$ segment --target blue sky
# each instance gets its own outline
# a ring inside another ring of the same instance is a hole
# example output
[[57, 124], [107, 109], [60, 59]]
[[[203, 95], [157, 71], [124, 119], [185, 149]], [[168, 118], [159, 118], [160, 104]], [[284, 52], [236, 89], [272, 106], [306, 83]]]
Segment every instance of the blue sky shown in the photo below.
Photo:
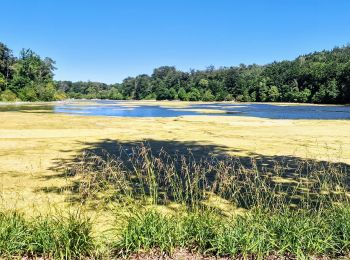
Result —
[[202, 69], [210, 65], [219, 66], [230, 66], [245, 63], [265, 64], [275, 60], [294, 59], [297, 55], [344, 45], [350, 43], [350, 1], [344, 0], [195, 0], [28, 0], [0, 0], [0, 41], [6, 43], [17, 56], [21, 48], [30, 48], [42, 56], [49, 56], [55, 60], [57, 69], [55, 79], [100, 81], [109, 83], [120, 82], [123, 78], [144, 73], [150, 74], [154, 68], [163, 65], [174, 65], [178, 69], [187, 71], [191, 68]]

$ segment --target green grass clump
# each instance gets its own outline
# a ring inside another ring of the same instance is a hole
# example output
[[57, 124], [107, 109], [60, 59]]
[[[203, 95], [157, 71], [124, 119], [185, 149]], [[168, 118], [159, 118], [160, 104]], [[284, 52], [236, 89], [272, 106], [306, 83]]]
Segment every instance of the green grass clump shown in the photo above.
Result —
[[179, 241], [175, 241], [180, 236], [175, 234], [178, 230], [176, 219], [171, 217], [165, 217], [154, 211], [149, 211], [144, 214], [138, 214], [136, 213], [128, 219], [128, 223], [120, 239], [117, 243], [117, 248], [124, 256], [130, 253], [139, 251], [140, 249], [149, 250], [156, 248], [166, 252], [171, 252], [178, 245]]
[[91, 233], [91, 223], [86, 219], [76, 214], [71, 214], [66, 217], [61, 216], [57, 217], [42, 217], [27, 219], [21, 214], [17, 212], [0, 212], [0, 256], [21, 256], [26, 255], [43, 256], [57, 259], [62, 259], [77, 258], [83, 255], [88, 255], [92, 252], [94, 245]]
[[148, 211], [130, 216], [128, 223], [116, 245], [117, 251], [124, 256], [142, 251], [158, 251], [171, 254], [177, 248], [183, 248], [206, 255], [227, 256], [233, 257], [242, 255], [261, 257], [272, 255], [301, 257], [325, 255], [332, 256], [344, 255], [350, 251], [350, 207], [328, 209], [323, 211], [293, 210], [288, 209], [276, 212], [268, 212], [264, 210], [255, 210], [244, 216], [238, 216], [233, 219], [223, 217], [214, 212], [208, 211], [189, 212], [185, 214], [173, 216], [164, 216], [154, 211]]

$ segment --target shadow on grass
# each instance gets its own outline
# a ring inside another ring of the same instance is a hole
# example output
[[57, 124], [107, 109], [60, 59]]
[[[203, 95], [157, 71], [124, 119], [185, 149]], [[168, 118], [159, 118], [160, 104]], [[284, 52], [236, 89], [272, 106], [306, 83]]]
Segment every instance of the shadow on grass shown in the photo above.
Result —
[[[204, 145], [193, 142], [165, 141], [151, 140], [129, 141], [123, 141], [108, 139], [102, 140], [104, 141], [90, 143], [80, 142], [80, 145], [86, 148], [80, 150], [73, 159], [55, 159], [53, 166], [48, 169], [58, 173], [39, 177], [47, 180], [51, 179], [64, 178], [68, 179], [72, 178], [71, 170], [80, 164], [83, 156], [87, 156], [86, 160], [89, 160], [96, 156], [101, 158], [103, 160], [107, 160], [111, 158], [117, 158], [122, 160], [124, 165], [129, 171], [133, 170], [130, 161], [130, 154], [134, 151], [142, 146], [145, 146], [149, 148], [152, 154], [159, 155], [162, 151], [167, 153], [171, 158], [182, 154], [186, 156], [190, 156], [194, 160], [199, 160], [213, 157], [224, 158], [229, 151], [236, 152], [240, 152], [240, 150], [235, 149], [231, 149], [227, 147], [214, 145]], [[45, 187], [37, 190], [38, 192], [53, 193], [57, 193], [57, 194], [70, 192], [72, 195], [67, 198], [67, 201], [72, 202], [81, 202], [81, 198], [79, 196], [80, 180], [72, 180], [69, 185], [63, 187], [59, 186], [55, 187], [56, 186]], [[59, 152], [70, 152], [72, 151], [63, 149]]]
[[[81, 201], [82, 189], [82, 183], [93, 180], [98, 191], [103, 189], [99, 184], [109, 182], [118, 194], [120, 187], [114, 186], [121, 179], [127, 179], [128, 189], [133, 198], [138, 198], [142, 195], [152, 196], [153, 188], [157, 189], [157, 203], [179, 202], [179, 196], [187, 203], [203, 200], [206, 192], [212, 192], [235, 203], [239, 207], [248, 208], [261, 203], [273, 203], [281, 197], [285, 200], [288, 194], [288, 203], [299, 204], [302, 196], [314, 199], [320, 196], [332, 196], [332, 200], [339, 191], [343, 194], [349, 190], [348, 178], [350, 171], [349, 165], [342, 163], [333, 163], [290, 156], [268, 156], [257, 154], [251, 154], [247, 156], [228, 156], [229, 151], [237, 153], [243, 151], [223, 146], [211, 145], [204, 145], [192, 142], [146, 140], [125, 142], [107, 139], [96, 143], [81, 143], [85, 148], [80, 151], [74, 159], [57, 159], [51, 169], [59, 173], [45, 178], [72, 178], [71, 185], [64, 187], [47, 187], [39, 191], [61, 193], [69, 190], [72, 195], [67, 199], [73, 202]], [[150, 182], [150, 170], [156, 172], [156, 188], [149, 183], [146, 185], [142, 182]], [[175, 194], [174, 187], [187, 194]], [[188, 200], [188, 192], [197, 194]], [[110, 174], [110, 172], [119, 173], [116, 175]], [[174, 177], [170, 183], [168, 179]], [[137, 176], [139, 172], [143, 177]], [[121, 192], [126, 193], [126, 189]]]

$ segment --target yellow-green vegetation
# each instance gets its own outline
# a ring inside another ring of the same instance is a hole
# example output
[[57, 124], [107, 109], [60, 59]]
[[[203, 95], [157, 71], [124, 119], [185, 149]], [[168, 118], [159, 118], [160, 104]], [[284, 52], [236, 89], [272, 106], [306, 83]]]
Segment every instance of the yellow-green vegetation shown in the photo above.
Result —
[[[57, 176], [57, 161], [64, 159], [69, 159], [79, 155], [80, 150], [108, 140], [118, 142], [154, 140], [158, 146], [164, 146], [168, 149], [191, 148], [194, 153], [202, 153], [208, 146], [212, 152], [223, 151], [231, 154], [243, 156], [289, 156], [350, 163], [350, 121], [341, 120], [278, 120], [236, 117], [204, 116], [199, 117], [191, 116], [176, 118], [121, 118], [74, 116], [60, 114], [40, 113], [33, 113], [29, 112], [24, 113], [16, 112], [1, 112], [0, 141], [0, 165], [2, 198], [5, 204], [11, 201], [10, 206], [14, 206], [13, 199], [17, 198], [16, 206], [22, 208], [39, 205], [42, 210], [45, 200], [51, 201], [62, 201], [66, 198], [60, 194], [51, 193], [47, 195], [42, 189], [53, 189], [66, 184], [67, 180]], [[172, 106], [175, 102], [164, 102], [163, 105]]]
[[[69, 249], [68, 259], [76, 254], [128, 256], [143, 251], [162, 251], [171, 254], [181, 247], [203, 254], [226, 256], [247, 255], [291, 255], [295, 256], [347, 254], [349, 250], [350, 232], [350, 218], [348, 200], [348, 165], [350, 161], [350, 122], [346, 120], [279, 120], [237, 117], [213, 116], [190, 116], [174, 118], [121, 118], [65, 115], [26, 110], [14, 112], [1, 112], [0, 139], [0, 176], [2, 205], [0, 223], [0, 240], [15, 239], [17, 231], [24, 235], [26, 241], [13, 249], [9, 243], [0, 244], [0, 255], [28, 255], [35, 254], [63, 258], [63, 246]], [[70, 211], [72, 207], [80, 209], [90, 219], [73, 225], [79, 227], [75, 232], [84, 234], [88, 241], [80, 248], [65, 244], [55, 245], [55, 239], [61, 237], [75, 237], [76, 234], [60, 233], [54, 230], [55, 225], [70, 226], [69, 214], [58, 224], [51, 216], [59, 212]], [[29, 234], [35, 234], [42, 223], [47, 223], [47, 232], [42, 234], [49, 242], [46, 246]], [[175, 102], [162, 102], [161, 105], [173, 107]], [[57, 238], [45, 235], [56, 232]], [[37, 214], [44, 216], [37, 221]], [[137, 105], [136, 101], [126, 105]]]

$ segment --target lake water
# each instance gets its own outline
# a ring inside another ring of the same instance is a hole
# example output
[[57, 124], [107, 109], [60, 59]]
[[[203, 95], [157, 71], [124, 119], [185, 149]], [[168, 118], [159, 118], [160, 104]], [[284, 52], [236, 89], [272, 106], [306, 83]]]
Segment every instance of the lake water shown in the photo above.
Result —
[[56, 102], [56, 103], [30, 105], [32, 104], [4, 105], [0, 105], [0, 111], [12, 111], [33, 112], [42, 113], [46, 112], [51, 113], [61, 113], [77, 115], [100, 116], [131, 117], [173, 117], [195, 115], [245, 116], [254, 117], [277, 119], [350, 119], [350, 106], [331, 106], [309, 105], [279, 105], [256, 103], [224, 103], [194, 104], [184, 107], [170, 107], [158, 105], [152, 105], [152, 103], [145, 105], [136, 102], [128, 101], [114, 101], [104, 100], [102, 101]]

